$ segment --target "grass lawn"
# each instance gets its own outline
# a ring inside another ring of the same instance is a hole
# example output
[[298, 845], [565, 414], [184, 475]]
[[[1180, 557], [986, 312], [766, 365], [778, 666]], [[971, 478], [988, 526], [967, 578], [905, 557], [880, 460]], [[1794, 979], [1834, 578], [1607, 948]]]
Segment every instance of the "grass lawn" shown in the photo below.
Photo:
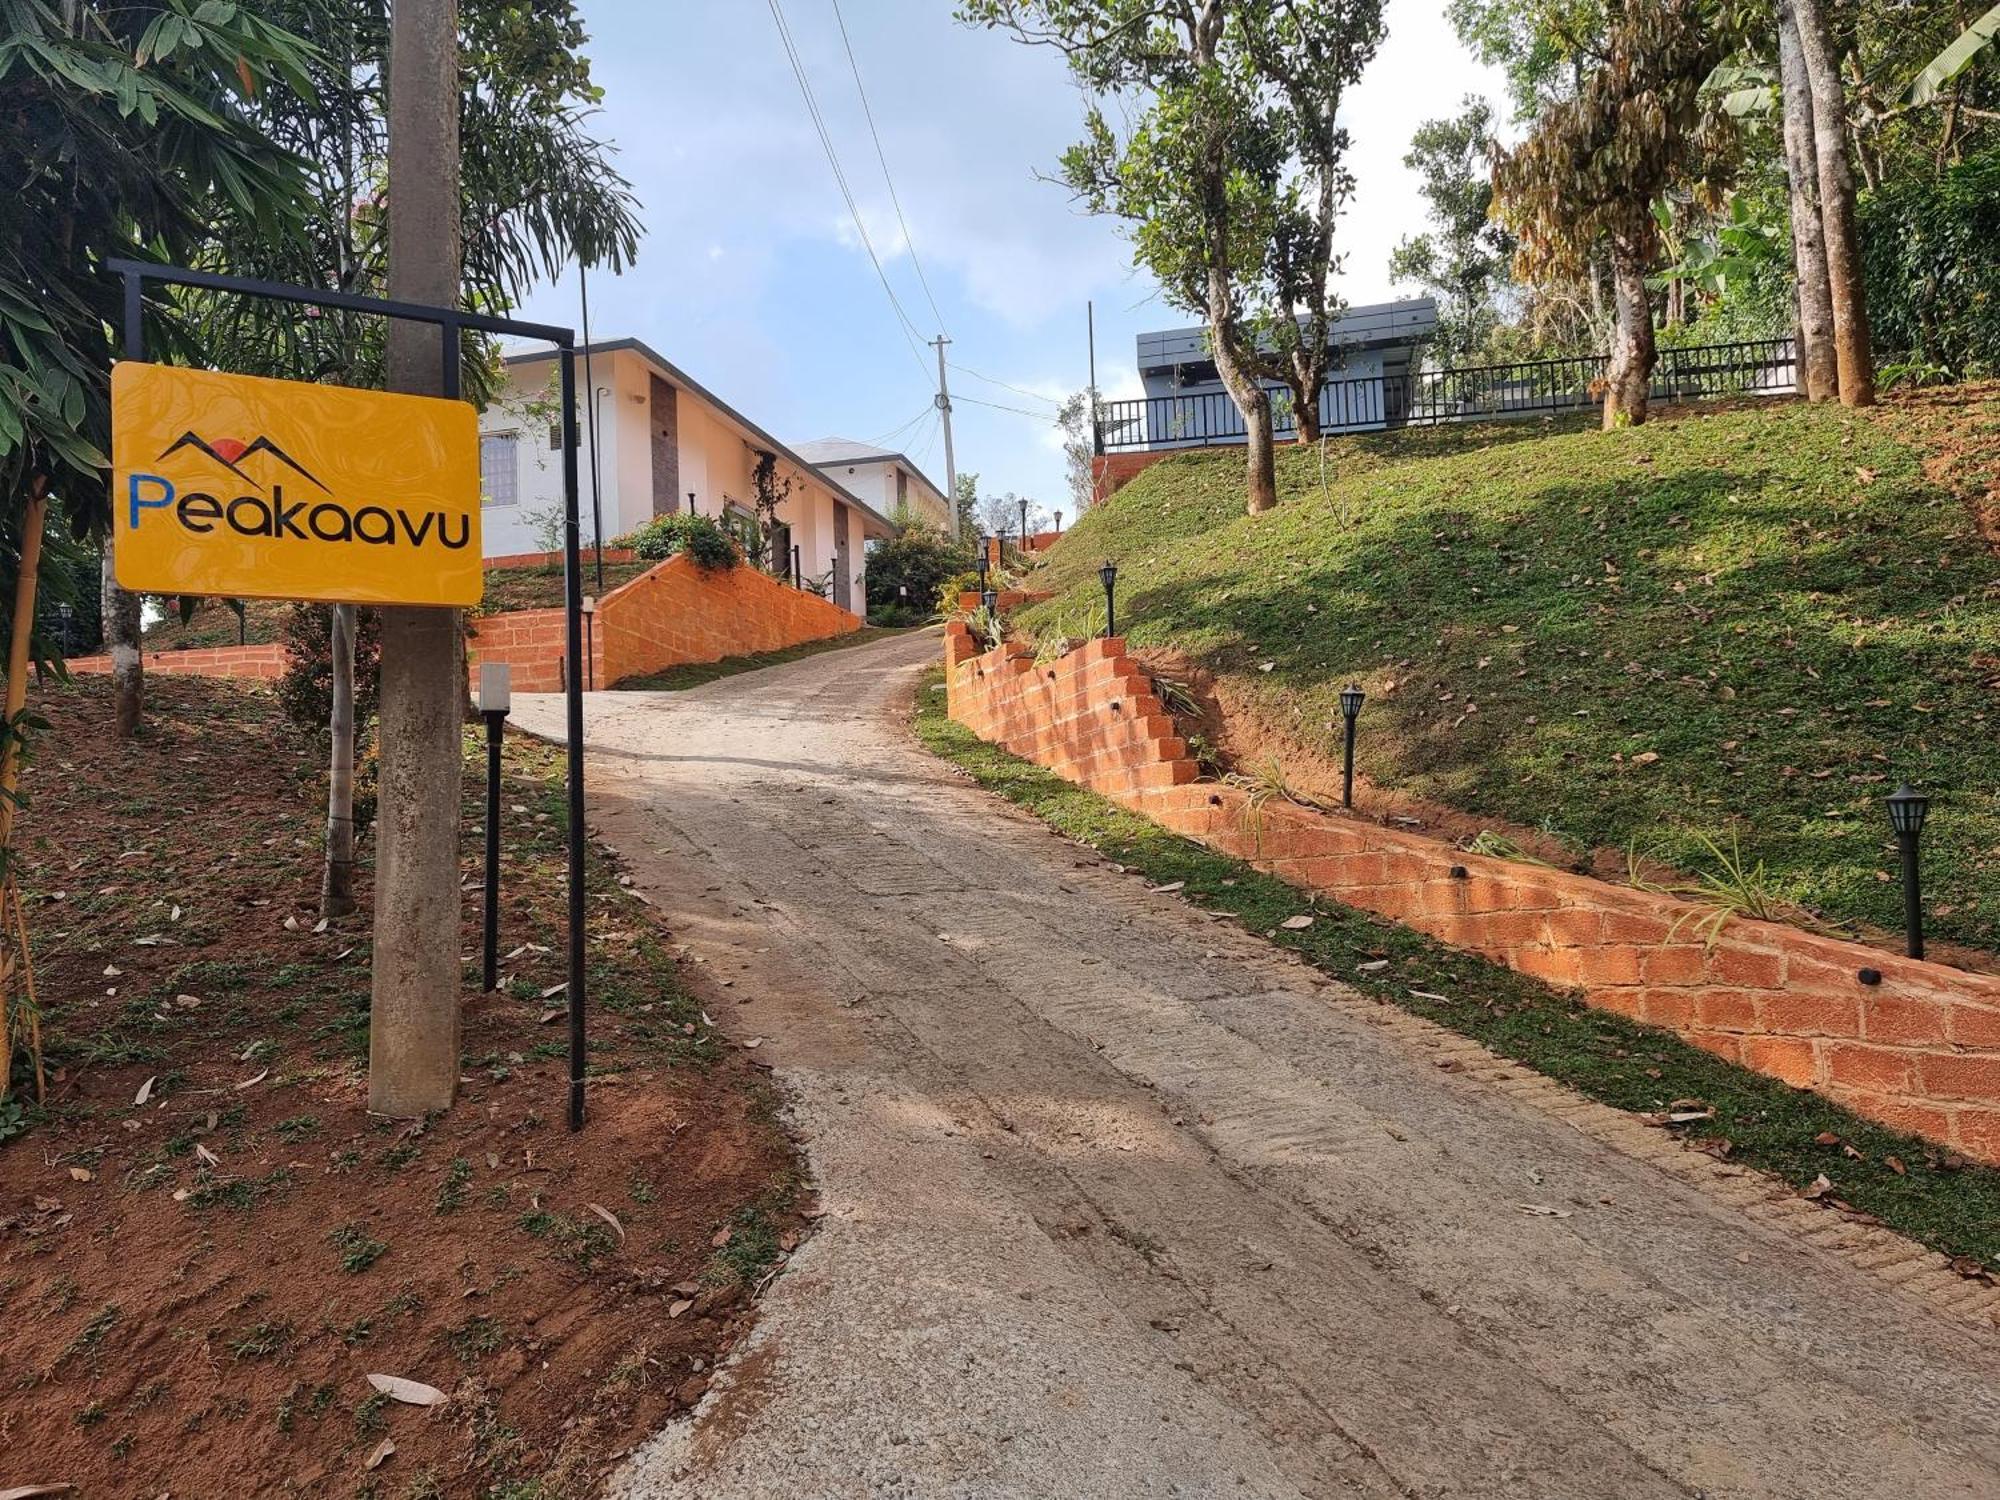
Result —
[[1935, 797], [1923, 847], [1932, 935], [2000, 949], [2000, 658], [2000, 567], [1961, 500], [1931, 481], [1898, 422], [1788, 402], [1702, 412], [1618, 433], [1531, 422], [1344, 438], [1279, 454], [1280, 509], [1259, 518], [1244, 515], [1241, 450], [1166, 459], [1081, 517], [1028, 582], [1058, 596], [1020, 617], [1027, 628], [1074, 626], [1101, 603], [1098, 564], [1117, 560], [1120, 622], [1134, 646], [1174, 645], [1227, 681], [1262, 720], [1337, 755], [1338, 688], [1353, 679], [1368, 689], [1357, 759], [1374, 782], [1456, 808], [1541, 829], [1581, 849], [1630, 846], [1687, 870], [1713, 868], [1702, 837], [1765, 863], [1775, 893], [1837, 919], [1900, 927], [1900, 894], [1883, 797], [1904, 779]]
[[681, 664], [644, 677], [626, 678], [613, 686], [619, 690], [670, 691], [684, 690], [739, 673], [782, 664], [827, 652], [860, 645], [884, 636], [901, 633], [899, 629], [874, 626], [864, 626], [855, 632], [767, 652], [746, 654], [703, 663]]
[[[1715, 1117], [1691, 1127], [1695, 1145], [1807, 1188], [1821, 1173], [1832, 1183], [1820, 1199], [1856, 1209], [1939, 1251], [1978, 1262], [1962, 1272], [2000, 1271], [2000, 1171], [1967, 1163], [1911, 1136], [1877, 1126], [1819, 1096], [1715, 1058], [1677, 1037], [1590, 1007], [1576, 997], [1375, 916], [1336, 905], [1314, 906], [1304, 893], [1246, 864], [1200, 845], [982, 740], [946, 716], [939, 671], [919, 682], [913, 727], [920, 741], [986, 788], [1031, 811], [1058, 830], [1155, 883], [1185, 882], [1184, 900], [1226, 913], [1341, 982], [1442, 1024], [1609, 1105], [1652, 1113], [1689, 1098], [1714, 1107]], [[1281, 922], [1310, 908], [1317, 919], [1304, 931], [1286, 931]], [[1386, 959], [1386, 969], [1359, 968]]]

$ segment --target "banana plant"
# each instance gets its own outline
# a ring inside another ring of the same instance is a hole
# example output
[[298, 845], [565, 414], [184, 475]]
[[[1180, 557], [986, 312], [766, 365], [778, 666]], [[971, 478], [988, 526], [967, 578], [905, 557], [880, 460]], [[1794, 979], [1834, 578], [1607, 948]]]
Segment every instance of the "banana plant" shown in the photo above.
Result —
[[1915, 76], [1907, 92], [1908, 102], [1914, 105], [1929, 104], [1948, 85], [1968, 68], [2000, 38], [2000, 5], [1996, 5], [1972, 23]]

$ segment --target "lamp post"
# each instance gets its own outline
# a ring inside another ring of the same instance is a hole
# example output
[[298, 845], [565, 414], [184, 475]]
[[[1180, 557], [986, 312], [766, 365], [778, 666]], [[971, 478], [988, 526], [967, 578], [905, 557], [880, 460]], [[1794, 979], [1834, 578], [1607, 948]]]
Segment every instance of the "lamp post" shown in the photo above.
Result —
[[1058, 537], [1061, 533], [1061, 528], [1062, 512], [1058, 510], [1054, 512], [1054, 532]]
[[60, 634], [60, 648], [62, 656], [66, 659], [73, 652], [73, 637], [72, 630], [74, 615], [73, 607], [65, 602], [57, 606]]
[[1928, 812], [1929, 798], [1903, 783], [1887, 799], [1891, 824], [1899, 845], [1905, 906], [1906, 950], [1909, 957], [1921, 959], [1924, 955], [1919, 862], [1919, 841]]
[[1028, 552], [1028, 501], [1024, 497], [1019, 501], [1021, 545], [1021, 549], [1024, 555]]
[[801, 569], [801, 545], [795, 542], [791, 549], [791, 565], [792, 579], [795, 587], [803, 591], [804, 585]]
[[1358, 684], [1351, 684], [1340, 691], [1339, 699], [1344, 721], [1343, 806], [1350, 809], [1353, 805], [1354, 756], [1358, 715], [1365, 701], [1365, 694]]
[[1116, 564], [1108, 560], [1099, 568], [1099, 575], [1105, 596], [1107, 623], [1105, 634], [1108, 638], [1116, 635], [1115, 604]]
[[511, 707], [510, 665], [504, 662], [480, 663], [479, 676], [479, 710], [487, 726], [487, 772], [484, 852], [483, 991], [491, 993], [497, 986], [498, 943], [500, 778], [503, 725]]
[[586, 688], [594, 691], [594, 617], [598, 603], [594, 596], [584, 596], [581, 601], [581, 610], [585, 631], [585, 648]]

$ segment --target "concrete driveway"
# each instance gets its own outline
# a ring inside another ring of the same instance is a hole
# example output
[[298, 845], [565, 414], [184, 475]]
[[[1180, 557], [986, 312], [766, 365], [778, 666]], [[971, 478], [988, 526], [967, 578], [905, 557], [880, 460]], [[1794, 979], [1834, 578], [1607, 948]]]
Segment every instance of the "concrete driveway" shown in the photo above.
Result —
[[[710, 1011], [737, 1040], [761, 1039], [809, 1152], [827, 1216], [766, 1296], [760, 1323], [694, 1416], [632, 1455], [611, 1492], [640, 1497], [1138, 1496], [1880, 1497], [2000, 1496], [2000, 1336], [1890, 1283], [1923, 1267], [1918, 1249], [1852, 1229], [1753, 1173], [1700, 1156], [1418, 1020], [1367, 1001], [1114, 868], [961, 780], [910, 741], [902, 721], [915, 672], [939, 651], [928, 633], [882, 641], [674, 694], [598, 694], [588, 701], [592, 819], [710, 977]], [[560, 701], [525, 699], [517, 721], [560, 738]]]

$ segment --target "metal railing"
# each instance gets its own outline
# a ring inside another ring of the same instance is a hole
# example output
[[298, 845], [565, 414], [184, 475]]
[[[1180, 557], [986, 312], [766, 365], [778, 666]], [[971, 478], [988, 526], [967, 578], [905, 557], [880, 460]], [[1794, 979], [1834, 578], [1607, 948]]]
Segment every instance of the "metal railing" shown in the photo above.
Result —
[[[1329, 382], [1320, 392], [1320, 431], [1338, 433], [1565, 412], [1598, 405], [1609, 356], [1590, 355], [1457, 368]], [[1661, 348], [1650, 387], [1653, 400], [1679, 401], [1722, 396], [1790, 393], [1797, 388], [1797, 358], [1793, 338], [1781, 337], [1711, 345]], [[1099, 402], [1096, 424], [1097, 452], [1244, 443], [1247, 435], [1241, 414], [1225, 391], [1205, 391], [1170, 396]], [[1297, 426], [1287, 391], [1273, 391], [1273, 435], [1282, 441], [1297, 437]]]

